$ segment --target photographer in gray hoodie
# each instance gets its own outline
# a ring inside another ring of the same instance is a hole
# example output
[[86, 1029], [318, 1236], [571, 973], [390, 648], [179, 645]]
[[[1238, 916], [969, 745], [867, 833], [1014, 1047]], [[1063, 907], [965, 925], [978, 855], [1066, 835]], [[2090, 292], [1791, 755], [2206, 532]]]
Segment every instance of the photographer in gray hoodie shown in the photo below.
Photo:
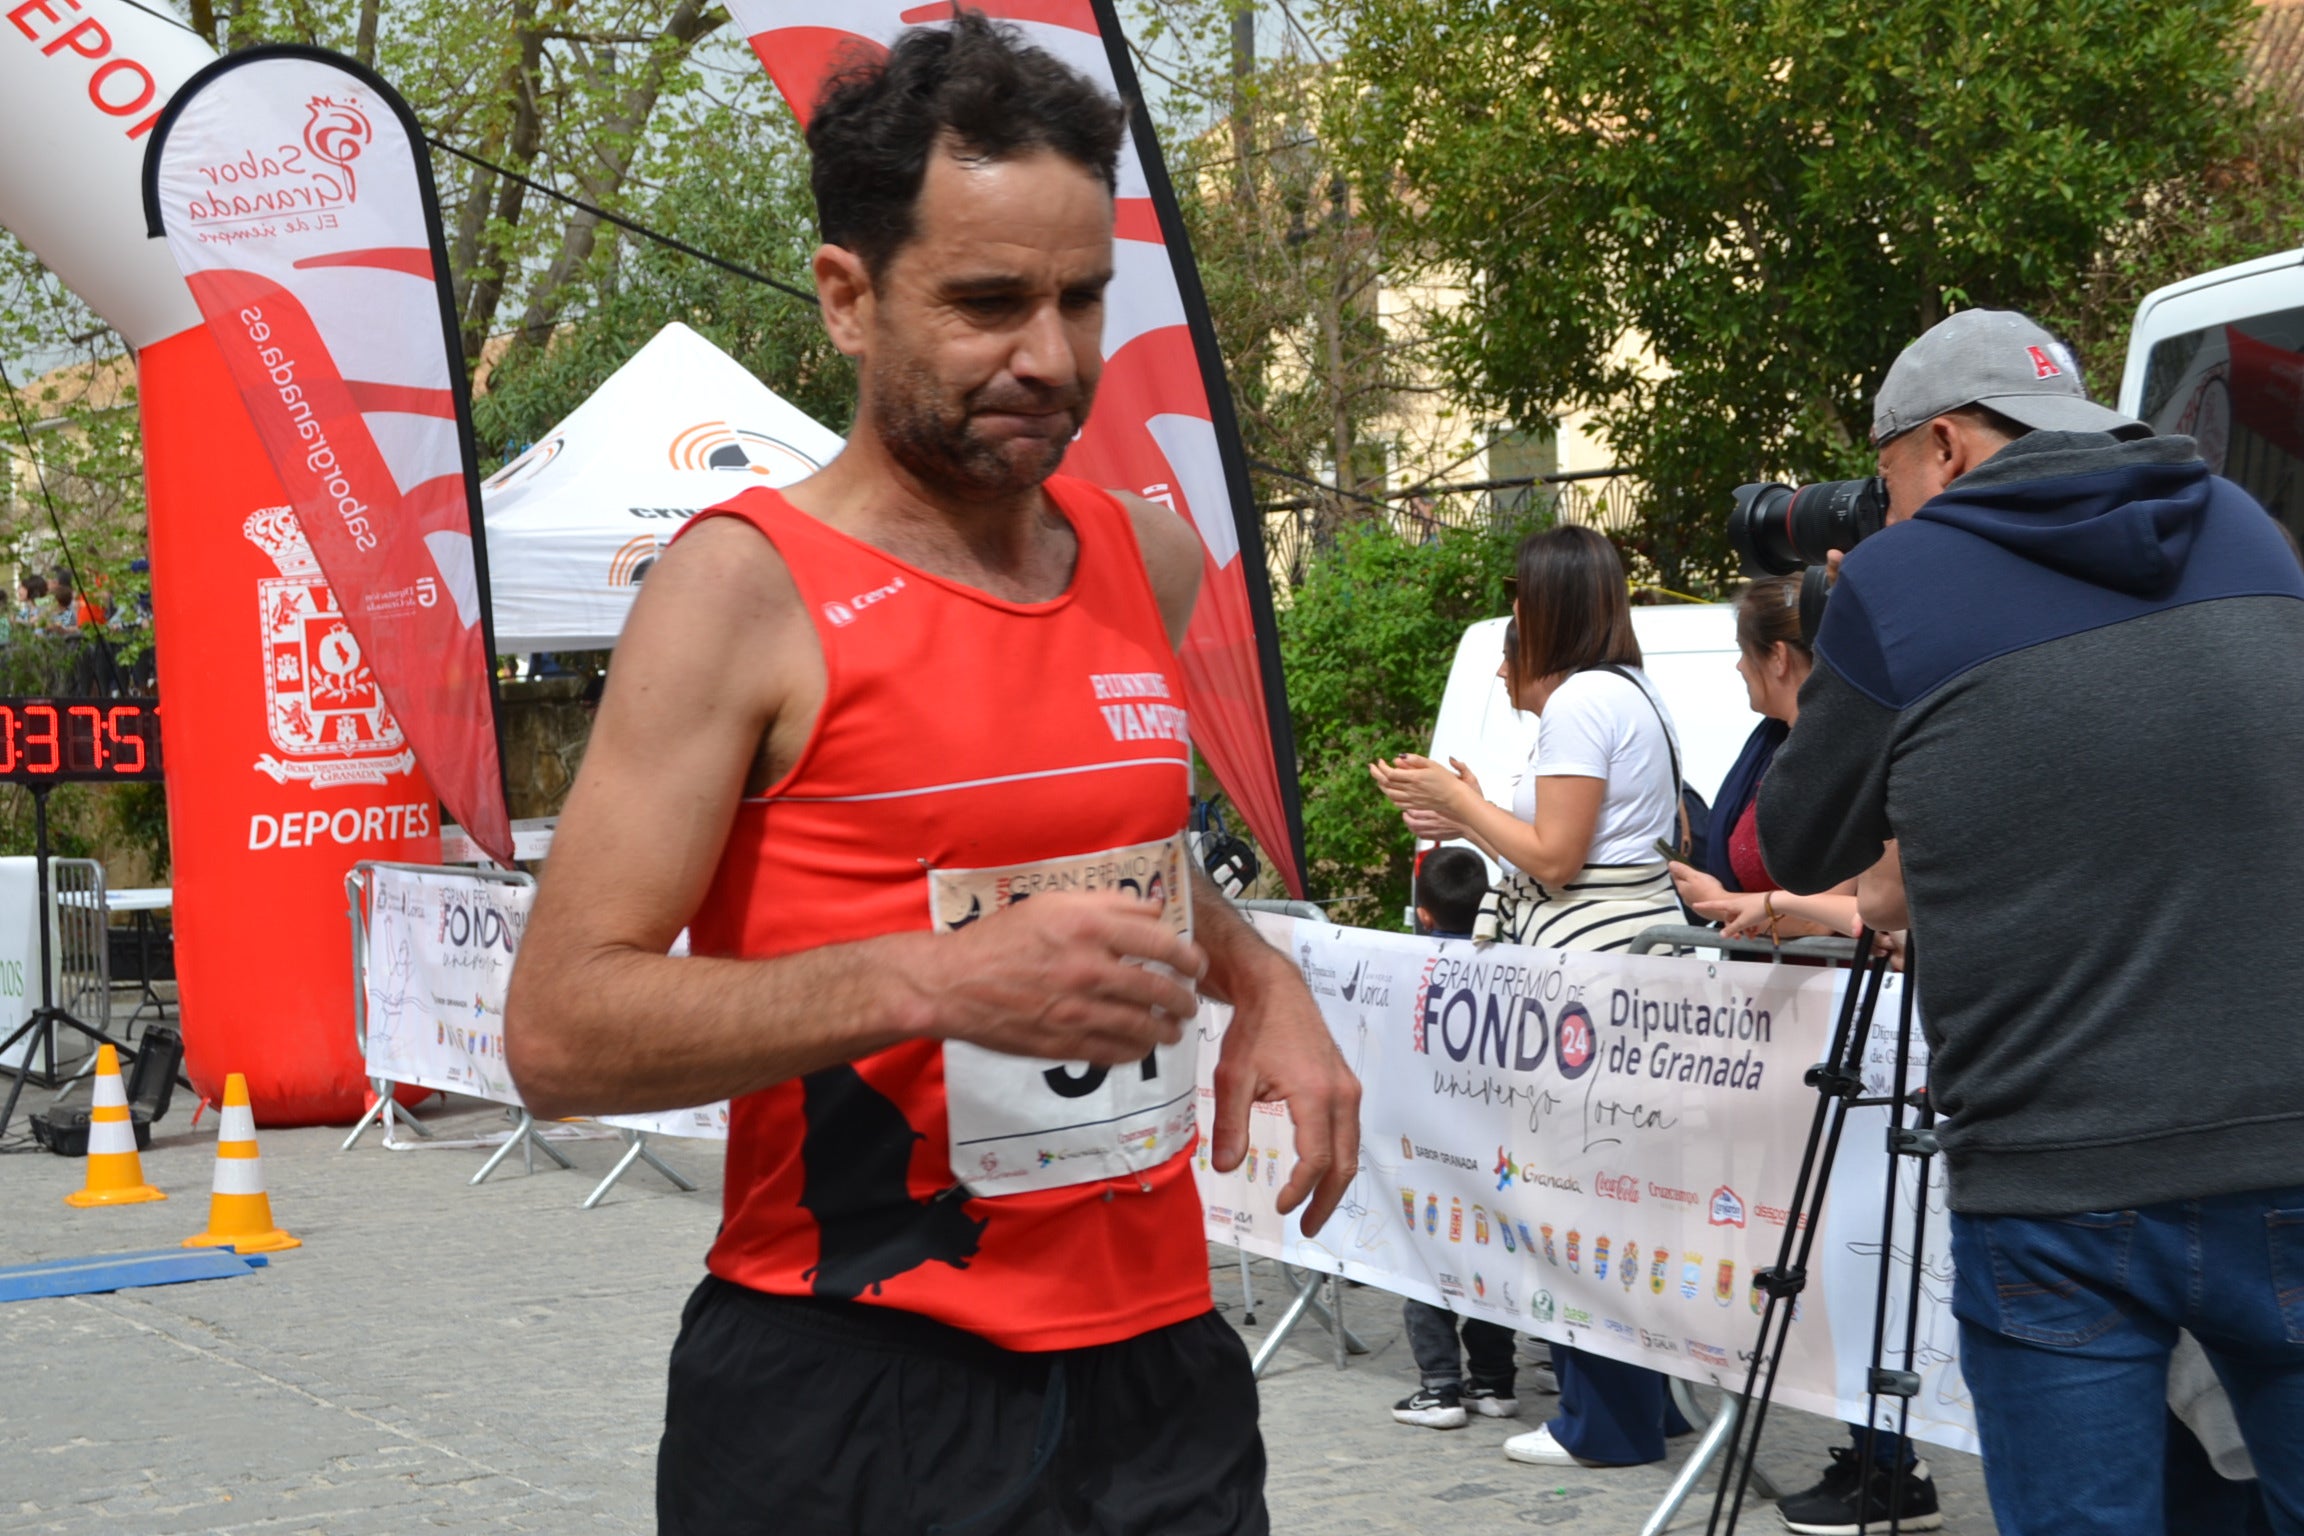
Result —
[[[2163, 1399], [2176, 1331], [2196, 1334], [2229, 1393], [2277, 1530], [2304, 1532], [2304, 934], [2304, 573], [2268, 514], [2201, 463], [2189, 438], [2164, 437], [2087, 400], [2069, 351], [2020, 314], [1969, 310], [1908, 347], [1880, 388], [1872, 436], [1889, 494], [1888, 527], [1846, 555], [1819, 633], [1797, 725], [1762, 786], [1758, 828], [1768, 866], [1793, 891], [1821, 891], [1873, 867], [1897, 839], [1950, 1179], [1963, 1371], [1975, 1400], [1994, 1512], [2003, 1536], [2157, 1536], [2163, 1529]], [[1905, 912], [1867, 911], [1878, 927], [1902, 926]]]

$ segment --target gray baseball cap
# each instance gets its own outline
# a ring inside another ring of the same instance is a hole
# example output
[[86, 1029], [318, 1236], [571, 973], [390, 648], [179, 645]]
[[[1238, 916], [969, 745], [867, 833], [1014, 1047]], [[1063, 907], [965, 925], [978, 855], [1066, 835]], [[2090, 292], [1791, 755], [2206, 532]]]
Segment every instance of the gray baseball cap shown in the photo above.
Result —
[[2012, 311], [1966, 310], [1947, 317], [1906, 348], [1890, 369], [1876, 397], [1871, 441], [1877, 446], [1946, 413], [1971, 405], [1986, 406], [2032, 429], [2112, 433], [2124, 437], [2150, 436], [2151, 428], [2087, 399], [2076, 359], [2063, 343], [2026, 316]]

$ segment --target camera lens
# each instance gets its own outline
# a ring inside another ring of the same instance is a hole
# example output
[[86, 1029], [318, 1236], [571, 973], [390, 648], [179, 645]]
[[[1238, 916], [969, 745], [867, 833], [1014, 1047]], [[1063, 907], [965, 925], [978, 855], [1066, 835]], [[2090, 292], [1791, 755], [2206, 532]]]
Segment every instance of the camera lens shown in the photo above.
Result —
[[1741, 485], [1733, 493], [1733, 504], [1728, 523], [1729, 540], [1741, 557], [1746, 575], [1787, 575], [1806, 563], [1792, 546], [1785, 515], [1794, 495], [1792, 488], [1779, 482]]
[[1737, 488], [1727, 530], [1743, 561], [1747, 575], [1782, 575], [1822, 561], [1831, 550], [1848, 550], [1884, 526], [1887, 498], [1884, 484], [1877, 476], [1861, 480], [1813, 483], [1794, 489], [1780, 483], [1760, 483]]

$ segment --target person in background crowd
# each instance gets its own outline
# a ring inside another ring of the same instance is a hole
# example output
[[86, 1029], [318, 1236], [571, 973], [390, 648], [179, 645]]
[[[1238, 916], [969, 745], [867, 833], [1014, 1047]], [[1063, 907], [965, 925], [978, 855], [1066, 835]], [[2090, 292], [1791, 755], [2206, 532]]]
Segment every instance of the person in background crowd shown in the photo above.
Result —
[[[1826, 933], [1854, 936], [1862, 927], [1855, 879], [1821, 896], [1790, 896], [1767, 871], [1757, 838], [1757, 796], [1768, 766], [1799, 718], [1799, 691], [1812, 671], [1813, 655], [1799, 624], [1800, 576], [1792, 575], [1753, 580], [1737, 602], [1738, 670], [1745, 680], [1750, 706], [1763, 717], [1723, 783], [1705, 870], [1675, 861], [1671, 869], [1682, 898], [1699, 913], [1720, 922], [1725, 936], [1781, 938]], [[1906, 1529], [1929, 1532], [1943, 1524], [1939, 1501], [1929, 1470], [1902, 1435], [1851, 1422], [1851, 1446], [1831, 1449], [1831, 1463], [1815, 1485], [1783, 1498], [1777, 1510], [1788, 1529], [1803, 1536], [1834, 1536], [1887, 1520], [1892, 1501]]]
[[2276, 938], [2296, 911], [2304, 845], [2304, 670], [2304, 574], [2261, 507], [2202, 463], [2190, 438], [2162, 436], [2087, 399], [2069, 349], [2023, 315], [1970, 309], [1939, 323], [1898, 357], [1875, 398], [1873, 437], [1888, 495], [1887, 527], [1846, 554], [1818, 636], [1800, 718], [1759, 791], [1766, 866], [1792, 890], [1823, 891], [1894, 858], [1902, 872], [1900, 899], [1859, 897], [1872, 927], [1911, 927], [1949, 1190], [1962, 1370], [1975, 1406], [1989, 1492], [2001, 1536], [2159, 1536], [2166, 1531], [2166, 1399], [2178, 1330], [2190, 1329], [2225, 1386], [2276, 1530], [2304, 1533], [2304, 1091], [2304, 947]]
[[[1401, 1423], [1441, 1429], [1462, 1428], [1471, 1412], [1498, 1419], [1518, 1416], [1514, 1330], [1482, 1318], [1459, 1318], [1449, 1309], [1409, 1298], [1403, 1304], [1405, 1330], [1421, 1377], [1419, 1391], [1395, 1404], [1392, 1416]], [[1443, 845], [1423, 854], [1415, 879], [1416, 913], [1419, 930], [1437, 938], [1469, 939], [1489, 883], [1481, 855], [1463, 846]]]
[[1783, 938], [1823, 934], [1854, 935], [1859, 929], [1855, 880], [1815, 896], [1791, 896], [1768, 874], [1760, 853], [1757, 831], [1757, 794], [1770, 762], [1799, 716], [1799, 690], [1813, 667], [1813, 653], [1799, 631], [1800, 576], [1792, 575], [1751, 581], [1737, 605], [1738, 671], [1745, 681], [1750, 707], [1763, 717], [1723, 781], [1702, 869], [1677, 860], [1670, 867], [1680, 897], [1699, 913], [1722, 924], [1725, 936]]
[[[1506, 868], [1504, 889], [1488, 898], [1500, 939], [1572, 950], [1624, 950], [1647, 927], [1680, 920], [1680, 909], [1657, 841], [1678, 838], [1681, 798], [1677, 743], [1664, 707], [1641, 671], [1642, 655], [1631, 626], [1625, 572], [1613, 545], [1592, 528], [1565, 526], [1530, 535], [1518, 550], [1515, 607], [1517, 650], [1507, 661], [1507, 683], [1518, 706], [1541, 715], [1538, 748], [1508, 810], [1487, 802], [1475, 776], [1459, 761], [1444, 766], [1412, 754], [1370, 764], [1372, 776], [1418, 837], [1469, 840]], [[1505, 1443], [1508, 1458], [1537, 1465], [1631, 1465], [1663, 1460], [1668, 1435], [1686, 1431], [1659, 1373], [1555, 1344], [1551, 1351], [1561, 1391], [1559, 1417]]]
[[50, 606], [44, 616], [47, 628], [55, 632], [68, 633], [77, 631], [81, 625], [81, 605], [77, 600], [69, 574], [62, 570], [50, 570], [48, 580]]
[[18, 627], [27, 630], [36, 630], [46, 627], [48, 584], [43, 576], [32, 574], [24, 578], [19, 588], [19, 601], [15, 616]]

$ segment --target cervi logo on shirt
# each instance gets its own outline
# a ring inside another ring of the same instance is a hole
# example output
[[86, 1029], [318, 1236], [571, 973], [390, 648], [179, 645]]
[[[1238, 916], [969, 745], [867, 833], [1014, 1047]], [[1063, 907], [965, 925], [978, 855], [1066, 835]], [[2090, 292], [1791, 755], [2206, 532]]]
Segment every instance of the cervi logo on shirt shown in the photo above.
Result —
[[892, 596], [904, 589], [905, 583], [902, 577], [898, 576], [885, 586], [852, 596], [844, 602], [836, 600], [823, 604], [823, 611], [827, 619], [836, 627], [844, 627], [855, 622], [863, 610]]

